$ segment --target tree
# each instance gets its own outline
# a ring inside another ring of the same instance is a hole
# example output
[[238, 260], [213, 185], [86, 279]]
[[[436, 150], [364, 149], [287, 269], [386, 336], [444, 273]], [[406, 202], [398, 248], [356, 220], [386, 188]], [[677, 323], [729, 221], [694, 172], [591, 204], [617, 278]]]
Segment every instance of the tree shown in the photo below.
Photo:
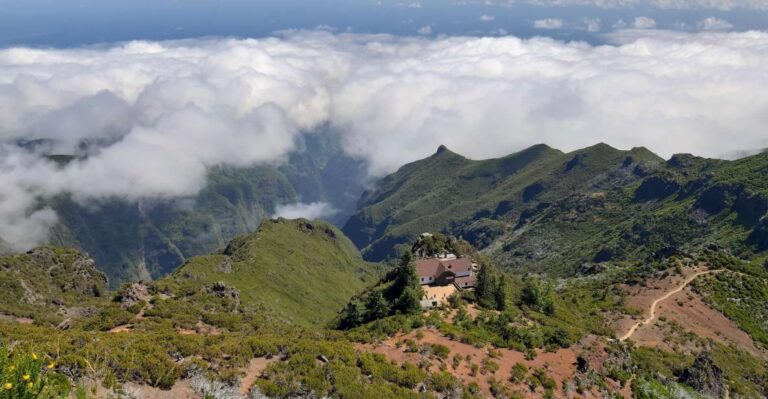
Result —
[[395, 299], [395, 308], [405, 314], [417, 313], [421, 311], [420, 302], [423, 293], [421, 287], [414, 262], [412, 253], [406, 251], [402, 256], [398, 265], [395, 281], [392, 286], [392, 292], [395, 294], [390, 297]]
[[421, 307], [420, 302], [422, 295], [420, 287], [419, 286], [418, 290], [411, 287], [407, 287], [398, 299], [397, 304], [397, 309], [405, 314], [415, 314], [421, 312]]
[[398, 266], [396, 280], [394, 284], [396, 292], [401, 293], [408, 287], [420, 287], [419, 278], [417, 274], [415, 265], [411, 251], [406, 251], [401, 257]]
[[340, 327], [343, 329], [347, 329], [355, 327], [362, 323], [362, 315], [359, 309], [358, 305], [356, 301], [350, 301], [342, 312], [340, 323]]
[[494, 297], [497, 310], [502, 311], [506, 310], [507, 306], [507, 280], [504, 276], [500, 276], [497, 280], [497, 284], [495, 288]]
[[496, 278], [491, 265], [487, 262], [482, 262], [478, 273], [477, 282], [475, 290], [477, 300], [479, 304], [485, 307], [493, 307], [495, 301], [494, 294], [496, 287]]
[[555, 311], [554, 304], [554, 294], [550, 285], [541, 281], [535, 277], [530, 277], [525, 279], [524, 283], [525, 283], [522, 293], [522, 302], [527, 305], [536, 310], [541, 311], [549, 315], [553, 315]]
[[365, 317], [367, 321], [376, 320], [384, 317], [389, 314], [389, 306], [382, 293], [380, 290], [375, 290], [367, 297], [366, 308], [366, 312]]

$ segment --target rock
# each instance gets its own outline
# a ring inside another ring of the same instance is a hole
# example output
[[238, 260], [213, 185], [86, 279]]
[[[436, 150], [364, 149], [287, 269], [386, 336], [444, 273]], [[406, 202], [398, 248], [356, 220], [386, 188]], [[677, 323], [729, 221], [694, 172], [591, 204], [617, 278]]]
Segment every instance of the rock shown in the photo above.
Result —
[[120, 303], [123, 308], [127, 309], [142, 301], [147, 301], [151, 298], [146, 284], [142, 282], [138, 282], [129, 285], [115, 296], [114, 301]]
[[55, 298], [54, 297], [51, 301], [52, 304], [58, 306], [63, 306], [65, 305], [63, 301], [59, 299]]
[[232, 272], [232, 267], [233, 263], [231, 257], [227, 256], [217, 267], [217, 271], [222, 272], [220, 273], [228, 274]]
[[238, 290], [233, 287], [229, 287], [225, 282], [219, 281], [205, 288], [205, 293], [221, 298], [225, 298], [231, 300], [234, 304], [236, 308], [240, 302], [239, 294]]
[[329, 359], [326, 356], [322, 355], [318, 355], [316, 359], [324, 363], [329, 363]]
[[589, 365], [587, 360], [582, 356], [578, 356], [576, 360], [577, 370], [582, 373], [586, 373], [589, 369]]
[[71, 326], [71, 319], [67, 318], [56, 326], [56, 329], [61, 330], [68, 330]]
[[681, 376], [680, 381], [694, 388], [704, 394], [719, 398], [724, 397], [727, 389], [725, 385], [724, 376], [722, 371], [714, 362], [709, 353], [705, 351], [700, 353], [697, 357], [693, 365], [685, 370]]
[[417, 384], [416, 389], [417, 392], [421, 393], [426, 392], [428, 388], [424, 382], [420, 382], [422, 383]]

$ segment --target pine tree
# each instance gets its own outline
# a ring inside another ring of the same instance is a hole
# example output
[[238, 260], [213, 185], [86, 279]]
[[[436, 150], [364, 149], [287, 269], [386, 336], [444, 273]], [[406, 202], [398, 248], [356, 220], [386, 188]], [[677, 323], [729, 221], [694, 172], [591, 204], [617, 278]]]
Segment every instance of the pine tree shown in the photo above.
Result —
[[400, 294], [408, 287], [420, 287], [419, 280], [411, 251], [406, 251], [402, 256], [399, 262], [397, 275], [395, 283], [394, 282], [395, 291]]
[[422, 295], [420, 286], [418, 290], [411, 287], [407, 287], [398, 299], [397, 304], [397, 309], [401, 312], [405, 314], [416, 314], [421, 312], [421, 308], [420, 301]]
[[347, 329], [355, 327], [362, 323], [362, 315], [358, 307], [358, 303], [354, 301], [350, 301], [342, 312], [340, 323], [340, 327], [343, 329]]
[[389, 314], [389, 306], [382, 293], [380, 290], [374, 290], [368, 297], [366, 304], [366, 312], [365, 317], [367, 321], [377, 320], [386, 316]]
[[500, 276], [496, 285], [494, 294], [495, 298], [496, 310], [503, 311], [507, 309], [507, 280], [504, 276]]
[[475, 290], [476, 297], [479, 304], [486, 307], [491, 307], [495, 301], [494, 294], [496, 287], [496, 281], [491, 265], [486, 262], [483, 262], [478, 273], [477, 282]]
[[397, 276], [392, 288], [395, 299], [395, 307], [401, 312], [407, 314], [417, 313], [421, 311], [420, 305], [420, 301], [423, 294], [417, 273], [412, 253], [408, 251], [403, 254], [398, 265]]

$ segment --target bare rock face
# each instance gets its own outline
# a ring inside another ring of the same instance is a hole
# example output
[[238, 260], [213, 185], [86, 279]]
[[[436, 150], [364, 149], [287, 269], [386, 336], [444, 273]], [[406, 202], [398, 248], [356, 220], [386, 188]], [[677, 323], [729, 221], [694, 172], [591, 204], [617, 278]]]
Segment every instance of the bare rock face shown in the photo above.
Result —
[[144, 282], [138, 282], [129, 285], [115, 296], [114, 301], [120, 303], [123, 308], [129, 308], [142, 301], [148, 301], [150, 298], [148, 287]]
[[722, 370], [715, 364], [708, 352], [701, 352], [697, 357], [693, 365], [684, 371], [680, 379], [680, 381], [694, 388], [704, 394], [719, 398], [725, 397], [726, 389]]

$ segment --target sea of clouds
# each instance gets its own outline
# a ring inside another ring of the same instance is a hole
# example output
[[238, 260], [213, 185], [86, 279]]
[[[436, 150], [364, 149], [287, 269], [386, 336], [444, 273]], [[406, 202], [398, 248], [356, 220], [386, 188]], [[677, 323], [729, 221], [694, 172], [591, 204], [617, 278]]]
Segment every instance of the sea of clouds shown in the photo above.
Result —
[[[215, 165], [249, 166], [258, 163], [279, 163], [294, 149], [297, 136], [323, 125], [341, 134], [345, 151], [368, 162], [370, 175], [379, 176], [434, 152], [439, 143], [472, 158], [498, 157], [540, 142], [568, 151], [602, 141], [621, 148], [646, 146], [664, 156], [683, 151], [711, 157], [768, 147], [768, 32], [685, 33], [647, 30], [622, 30], [611, 36], [612, 45], [595, 46], [580, 42], [567, 43], [545, 38], [521, 39], [514, 37], [483, 38], [465, 37], [425, 38], [287, 31], [277, 37], [261, 39], [217, 39], [162, 42], [132, 42], [107, 46], [67, 49], [7, 48], [0, 53], [0, 238], [13, 249], [22, 250], [45, 241], [57, 219], [54, 210], [39, 207], [41, 201], [67, 192], [80, 202], [106, 198], [173, 198], [193, 195], [205, 185], [207, 169]], [[79, 160], [63, 165], [47, 160], [45, 154], [74, 154]], [[280, 210], [294, 216], [300, 208], [320, 212], [318, 204]]]

